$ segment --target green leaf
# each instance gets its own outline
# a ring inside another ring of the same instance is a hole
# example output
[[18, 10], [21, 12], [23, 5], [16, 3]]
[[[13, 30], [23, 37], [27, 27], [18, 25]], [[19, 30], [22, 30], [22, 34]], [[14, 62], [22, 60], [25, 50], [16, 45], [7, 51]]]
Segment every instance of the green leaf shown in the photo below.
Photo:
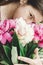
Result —
[[0, 61], [4, 60], [4, 61], [8, 62], [8, 59], [6, 55], [2, 44], [0, 44]]
[[[5, 51], [4, 60], [5, 60], [11, 65], [12, 64], [11, 59], [11, 51], [10, 47], [3, 45], [4, 53]], [[6, 55], [6, 56], [5, 57], [5, 55]]]
[[12, 47], [13, 46], [17, 47], [18, 55], [19, 55], [20, 48], [19, 47], [19, 40], [17, 34], [14, 32], [12, 43]]
[[15, 64], [19, 63], [18, 62], [17, 58], [18, 56], [17, 51], [17, 47], [12, 46], [12, 49], [11, 54], [12, 58], [10, 59], [12, 59], [12, 63]]
[[31, 56], [34, 52], [35, 48], [39, 47], [36, 45], [38, 44], [36, 44], [32, 42], [31, 41], [28, 45], [27, 43], [27, 48], [26, 57], [32, 58], [32, 56]]
[[18, 43], [19, 45], [19, 40], [17, 34], [14, 32], [12, 43], [13, 46], [17, 46]]
[[6, 46], [3, 45], [4, 50], [6, 55], [8, 58], [9, 59], [11, 55], [11, 53], [10, 55], [11, 51], [10, 47]]
[[22, 43], [19, 43], [20, 49], [20, 56], [25, 56], [25, 50], [23, 46], [22, 47]]
[[5, 61], [0, 61], [1, 64], [6, 65], [10, 65]]

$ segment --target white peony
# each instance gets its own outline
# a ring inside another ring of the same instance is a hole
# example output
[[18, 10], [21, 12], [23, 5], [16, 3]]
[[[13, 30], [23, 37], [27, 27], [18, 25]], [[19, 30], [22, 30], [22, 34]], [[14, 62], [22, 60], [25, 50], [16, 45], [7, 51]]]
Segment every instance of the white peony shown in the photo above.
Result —
[[25, 20], [21, 17], [21, 18], [15, 20], [17, 21], [16, 24], [16, 29], [15, 30], [21, 43], [23, 43], [23, 46], [27, 45], [25, 44], [31, 42], [33, 40], [34, 36], [34, 31], [30, 24], [27, 24]]

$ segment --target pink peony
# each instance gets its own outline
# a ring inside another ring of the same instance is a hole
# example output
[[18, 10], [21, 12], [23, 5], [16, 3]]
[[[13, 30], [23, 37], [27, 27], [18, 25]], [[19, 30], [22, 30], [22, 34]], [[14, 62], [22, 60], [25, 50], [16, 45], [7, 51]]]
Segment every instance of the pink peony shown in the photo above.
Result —
[[[25, 20], [22, 18], [20, 18], [15, 20], [9, 19], [11, 20], [5, 20], [0, 22], [0, 41], [2, 44], [6, 44], [6, 41], [11, 42], [12, 38], [11, 34], [12, 35], [14, 33], [11, 29], [13, 28], [17, 34], [20, 41], [24, 43], [24, 42], [27, 43], [33, 41], [31, 40], [39, 41], [37, 42], [39, 47], [43, 47], [43, 24], [37, 24], [33, 23], [27, 24]], [[11, 31], [10, 32], [10, 30], [11, 30]], [[33, 38], [34, 38], [34, 39], [33, 40]]]
[[10, 29], [15, 28], [16, 24], [15, 25], [15, 20], [3, 20], [5, 21], [1, 21], [0, 24], [0, 41], [2, 44], [6, 44], [6, 41], [11, 42], [12, 38], [11, 34], [9, 33], [11, 32]]
[[43, 47], [43, 40], [42, 42], [43, 38], [43, 24], [34, 24], [34, 25], [33, 27], [33, 23], [32, 26], [34, 30], [34, 40], [40, 42], [38, 43], [39, 47]]

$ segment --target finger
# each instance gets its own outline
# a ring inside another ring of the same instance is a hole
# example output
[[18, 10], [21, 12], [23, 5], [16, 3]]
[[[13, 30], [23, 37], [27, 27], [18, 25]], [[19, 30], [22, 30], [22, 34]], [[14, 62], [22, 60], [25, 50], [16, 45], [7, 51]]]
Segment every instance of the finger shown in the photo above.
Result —
[[29, 63], [33, 65], [34, 63], [34, 61], [32, 59], [20, 56], [18, 56], [18, 60], [25, 61], [23, 62]]
[[36, 58], [39, 58], [38, 50], [40, 49], [36, 48], [34, 51]]

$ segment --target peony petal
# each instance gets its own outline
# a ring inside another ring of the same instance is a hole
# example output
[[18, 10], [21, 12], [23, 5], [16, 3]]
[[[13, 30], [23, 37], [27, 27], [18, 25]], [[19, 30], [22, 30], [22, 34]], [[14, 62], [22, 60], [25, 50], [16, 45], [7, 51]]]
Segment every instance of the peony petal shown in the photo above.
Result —
[[6, 21], [6, 26], [5, 31], [9, 30], [9, 23], [10, 22]]
[[5, 27], [3, 28], [5, 32], [6, 31], [9, 30], [9, 24], [8, 20], [5, 20], [3, 24], [5, 24], [3, 26]]
[[0, 31], [0, 35], [4, 33], [4, 32], [1, 28]]
[[17, 21], [13, 20], [10, 20], [9, 24], [10, 22], [10, 29], [13, 28], [17, 27], [16, 26], [16, 23], [15, 22]]
[[6, 38], [3, 36], [1, 40], [2, 45], [3, 44], [6, 44]]
[[12, 39], [12, 38], [10, 34], [11, 33], [6, 32], [4, 35], [5, 39], [9, 41], [10, 43]]

